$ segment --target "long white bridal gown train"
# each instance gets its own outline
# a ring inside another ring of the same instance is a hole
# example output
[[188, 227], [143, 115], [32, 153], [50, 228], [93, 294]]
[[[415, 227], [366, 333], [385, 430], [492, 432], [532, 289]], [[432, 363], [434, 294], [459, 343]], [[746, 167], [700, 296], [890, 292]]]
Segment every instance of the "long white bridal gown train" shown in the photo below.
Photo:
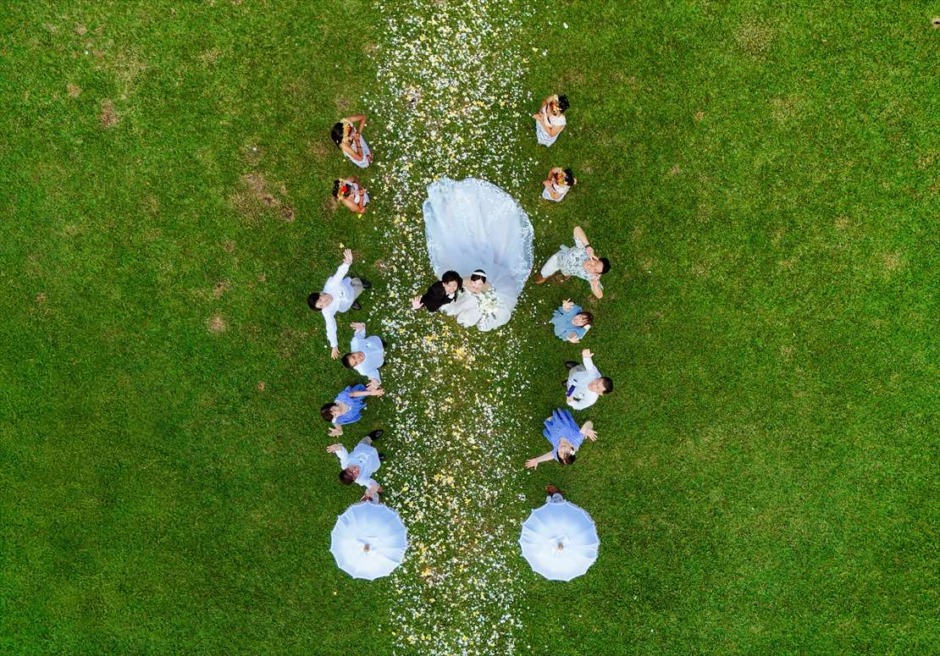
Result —
[[493, 292], [476, 295], [464, 291], [446, 312], [456, 316], [459, 323], [467, 327], [475, 326], [482, 331], [494, 330], [508, 322], [533, 265], [533, 229], [527, 214], [509, 194], [489, 182], [471, 178], [460, 181], [443, 178], [428, 186], [428, 197], [423, 206], [429, 256], [434, 272], [439, 277], [449, 269], [468, 277], [476, 269], [484, 270]]

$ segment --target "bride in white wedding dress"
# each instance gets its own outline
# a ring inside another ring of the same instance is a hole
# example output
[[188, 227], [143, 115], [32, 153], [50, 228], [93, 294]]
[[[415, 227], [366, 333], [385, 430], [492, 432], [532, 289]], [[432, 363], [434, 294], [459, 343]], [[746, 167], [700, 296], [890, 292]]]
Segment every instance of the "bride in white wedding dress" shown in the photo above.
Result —
[[524, 210], [509, 194], [489, 182], [471, 178], [459, 181], [443, 178], [428, 186], [428, 197], [423, 206], [429, 256], [434, 271], [439, 277], [450, 270], [478, 278], [484, 271], [483, 284], [467, 285], [456, 301], [443, 307], [442, 311], [455, 317], [460, 325], [486, 331], [495, 329], [508, 322], [533, 265], [533, 228]]

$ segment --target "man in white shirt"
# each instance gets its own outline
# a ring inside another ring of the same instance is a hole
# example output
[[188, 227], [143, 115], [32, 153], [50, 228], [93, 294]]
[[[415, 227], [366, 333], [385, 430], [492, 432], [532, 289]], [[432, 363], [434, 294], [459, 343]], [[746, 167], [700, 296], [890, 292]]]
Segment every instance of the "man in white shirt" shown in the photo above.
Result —
[[356, 300], [363, 290], [372, 287], [370, 282], [356, 278], [345, 277], [353, 260], [351, 249], [345, 249], [343, 262], [338, 268], [335, 274], [326, 281], [321, 292], [317, 293], [311, 293], [308, 297], [308, 305], [312, 310], [322, 312], [326, 326], [326, 331], [329, 344], [331, 348], [331, 358], [336, 359], [341, 355], [338, 348], [336, 314], [351, 309], [361, 309]]
[[343, 364], [369, 379], [369, 387], [376, 390], [381, 384], [379, 369], [384, 365], [384, 344], [381, 338], [374, 335], [367, 337], [365, 323], [352, 323], [351, 327], [354, 331], [354, 335], [351, 341], [350, 352], [344, 355], [342, 359]]
[[352, 453], [348, 453], [344, 446], [338, 443], [328, 446], [326, 452], [338, 455], [342, 469], [339, 475], [339, 480], [347, 486], [354, 482], [366, 488], [363, 500], [377, 500], [377, 494], [381, 492], [382, 488], [372, 477], [373, 473], [379, 469], [381, 465], [380, 455], [372, 445], [373, 441], [381, 436], [383, 432], [380, 428], [371, 432], [358, 443]]
[[566, 363], [570, 370], [566, 386], [566, 403], [576, 410], [583, 410], [594, 404], [600, 396], [611, 393], [613, 389], [613, 384], [610, 378], [603, 377], [592, 361], [593, 353], [588, 349], [582, 350], [583, 364], [572, 362]]

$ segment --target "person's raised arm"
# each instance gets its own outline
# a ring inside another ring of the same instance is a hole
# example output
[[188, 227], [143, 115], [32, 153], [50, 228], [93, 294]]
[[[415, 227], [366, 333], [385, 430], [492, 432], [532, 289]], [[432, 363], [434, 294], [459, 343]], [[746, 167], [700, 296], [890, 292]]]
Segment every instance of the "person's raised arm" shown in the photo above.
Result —
[[603, 298], [603, 291], [601, 287], [599, 279], [596, 277], [591, 278], [591, 290], [594, 296], [599, 299]]
[[591, 244], [582, 228], [578, 226], [573, 229], [573, 235], [575, 240], [580, 242], [585, 248]]
[[330, 282], [334, 282], [339, 285], [348, 272], [351, 264], [353, 261], [352, 251], [348, 248], [344, 250], [343, 262], [338, 267], [335, 273], [327, 282], [328, 285]]
[[543, 122], [543, 126], [548, 134], [553, 137], [557, 136], [563, 129], [565, 125], [554, 125], [547, 121], [547, 119]]
[[597, 437], [597, 433], [593, 428], [593, 422], [589, 420], [583, 424], [580, 430], [581, 434], [592, 441], [596, 441]]
[[344, 446], [340, 443], [336, 443], [327, 447], [326, 450], [329, 453], [333, 453], [339, 458], [341, 466], [344, 470], [347, 465], [347, 461], [348, 453]]
[[331, 349], [331, 358], [336, 359], [339, 355], [337, 333], [337, 327], [335, 315], [335, 309], [328, 306], [321, 311], [323, 316], [326, 328], [327, 339]]
[[344, 141], [341, 144], [341, 150], [347, 155], [354, 161], [362, 161], [364, 155], [360, 152], [358, 152], [351, 146]]
[[358, 123], [358, 131], [362, 131], [364, 129], [366, 122], [366, 114], [360, 114], [358, 115], [350, 116], [343, 119], [353, 123]]
[[583, 349], [582, 352], [583, 364], [586, 370], [596, 369], [592, 359], [593, 355], [592, 351], [589, 349]]
[[385, 392], [384, 389], [379, 388], [371, 390], [367, 389], [366, 390], [350, 392], [350, 397], [357, 398], [367, 396], [383, 396]]
[[552, 451], [547, 452], [547, 453], [532, 459], [527, 460], [525, 464], [526, 468], [532, 469], [536, 469], [539, 464], [546, 462], [552, 461], [554, 458], [554, 452]]

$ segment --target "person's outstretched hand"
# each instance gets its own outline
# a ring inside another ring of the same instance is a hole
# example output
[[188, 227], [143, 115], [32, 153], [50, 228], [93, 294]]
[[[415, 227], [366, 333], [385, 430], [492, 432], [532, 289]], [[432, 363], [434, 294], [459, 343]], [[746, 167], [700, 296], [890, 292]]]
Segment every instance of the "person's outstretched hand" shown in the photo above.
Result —
[[582, 352], [582, 357], [585, 358], [592, 358], [593, 354], [590, 349], [583, 349]]
[[574, 304], [570, 299], [565, 299], [562, 303], [562, 308], [565, 312], [570, 311]]
[[335, 444], [329, 445], [326, 449], [327, 453], [335, 454], [336, 452], [342, 448], [343, 448], [343, 444], [337, 443]]
[[345, 264], [351, 264], [353, 261], [353, 257], [352, 250], [346, 247], [343, 254], [343, 260]]
[[358, 331], [360, 330], [365, 331], [366, 327], [366, 326], [364, 322], [354, 322], [350, 324], [350, 326], [354, 331]]
[[411, 306], [413, 310], [417, 310], [421, 308], [423, 304], [422, 304], [420, 295], [415, 297], [411, 299]]
[[332, 437], [337, 437], [343, 435], [343, 430], [341, 426], [334, 426], [329, 430], [328, 435]]
[[525, 466], [528, 469], [537, 469], [539, 462], [538, 458], [533, 458], [526, 461]]
[[580, 339], [576, 334], [572, 333], [568, 336], [568, 341], [572, 343], [579, 343]]
[[593, 422], [589, 421], [584, 424], [580, 430], [581, 434], [592, 441], [596, 441], [597, 437], [597, 433], [593, 428]]
[[338, 347], [333, 347], [331, 351], [331, 358], [335, 360], [339, 358], [340, 354]]

